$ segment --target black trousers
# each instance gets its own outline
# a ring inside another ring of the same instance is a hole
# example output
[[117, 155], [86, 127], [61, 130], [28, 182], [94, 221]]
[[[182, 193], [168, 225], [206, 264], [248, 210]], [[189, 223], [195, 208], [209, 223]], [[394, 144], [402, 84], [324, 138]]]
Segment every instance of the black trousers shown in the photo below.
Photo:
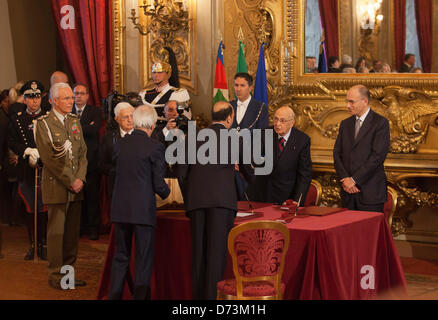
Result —
[[81, 229], [83, 233], [98, 233], [100, 225], [99, 195], [99, 176], [96, 169], [96, 172], [91, 172], [87, 173], [86, 179], [87, 181], [84, 187], [84, 199], [82, 203], [81, 225]]
[[215, 300], [217, 296], [217, 283], [223, 279], [227, 258], [227, 245], [229, 232], [234, 224], [235, 211], [229, 209], [219, 208], [208, 208], [190, 211], [187, 215], [190, 219], [192, 242], [192, 273], [193, 299], [198, 300]]
[[145, 300], [150, 290], [150, 282], [153, 264], [154, 236], [154, 226], [145, 225], [118, 223], [114, 224], [116, 247], [116, 251], [112, 263], [110, 281], [110, 288], [108, 296], [108, 300], [120, 300], [122, 297], [123, 289], [130, 262], [132, 243], [132, 235], [135, 234], [135, 265], [134, 288], [133, 298], [137, 300]]
[[379, 212], [384, 212], [384, 203], [376, 204], [365, 204], [360, 201], [360, 195], [358, 194], [351, 194], [353, 195], [349, 195], [342, 198], [342, 205], [344, 208], [348, 208], [350, 210], [366, 211]]

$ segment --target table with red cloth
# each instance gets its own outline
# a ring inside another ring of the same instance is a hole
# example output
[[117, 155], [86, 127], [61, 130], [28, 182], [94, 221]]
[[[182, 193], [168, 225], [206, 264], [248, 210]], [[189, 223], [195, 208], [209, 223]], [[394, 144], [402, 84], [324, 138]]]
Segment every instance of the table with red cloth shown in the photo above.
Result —
[[[290, 231], [290, 245], [286, 256], [283, 277], [285, 285], [284, 299], [373, 299], [377, 298], [394, 299], [407, 297], [407, 288], [401, 264], [393, 238], [386, 221], [381, 213], [344, 210], [336, 213], [322, 216], [298, 216], [286, 224]], [[189, 219], [181, 212], [166, 211], [157, 214], [157, 222], [155, 236], [154, 264], [151, 281], [151, 299], [177, 300], [192, 299], [191, 276], [191, 243]], [[115, 250], [115, 237], [112, 229], [110, 236], [108, 251], [98, 290], [98, 299], [106, 299], [109, 290], [111, 265]], [[252, 208], [257, 212], [263, 214], [249, 220], [240, 221], [236, 218], [236, 224], [249, 221], [286, 219], [281, 215], [285, 212], [275, 205], [256, 203]], [[134, 263], [134, 254], [132, 254], [130, 269], [124, 289], [123, 299], [131, 299], [130, 287], [135, 268]], [[231, 257], [229, 255], [224, 278], [233, 278]], [[239, 203], [239, 207], [248, 207], [247, 203]], [[374, 275], [374, 281], [370, 280]]]

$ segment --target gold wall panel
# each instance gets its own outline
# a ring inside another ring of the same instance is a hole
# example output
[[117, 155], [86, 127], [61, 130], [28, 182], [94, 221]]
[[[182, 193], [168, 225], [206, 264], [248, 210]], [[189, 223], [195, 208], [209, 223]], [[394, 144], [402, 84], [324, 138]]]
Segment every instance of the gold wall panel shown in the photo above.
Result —
[[[180, 85], [197, 95], [196, 46], [196, 0], [188, 0], [188, 18], [191, 19], [188, 24], [188, 30], [182, 29], [175, 33], [168, 39], [163, 38], [160, 34], [152, 32], [145, 36], [140, 37], [140, 87], [143, 88], [152, 87], [153, 85], [151, 68], [154, 63], [164, 58], [162, 48], [168, 46], [172, 48], [175, 54], [178, 66]], [[149, 18], [144, 15], [142, 11], [138, 10], [140, 24], [148, 25]], [[139, 5], [143, 5], [143, 0], [138, 0]]]
[[255, 77], [257, 69], [260, 46], [263, 41], [265, 42], [264, 50], [267, 73], [268, 86], [271, 92], [276, 83], [280, 81], [281, 75], [282, 58], [281, 53], [284, 34], [282, 26], [283, 8], [283, 1], [279, 0], [224, 0], [224, 42], [225, 46], [224, 55], [225, 65], [228, 82], [228, 87], [230, 91], [230, 98], [234, 95], [232, 78], [236, 72], [238, 51], [238, 35], [241, 27], [243, 35], [243, 42], [245, 45], [245, 55], [249, 73]]
[[113, 18], [113, 67], [114, 89], [119, 92], [124, 92], [124, 74], [125, 52], [126, 48], [125, 39], [125, 8], [124, 1], [120, 0], [115, 0], [112, 2]]

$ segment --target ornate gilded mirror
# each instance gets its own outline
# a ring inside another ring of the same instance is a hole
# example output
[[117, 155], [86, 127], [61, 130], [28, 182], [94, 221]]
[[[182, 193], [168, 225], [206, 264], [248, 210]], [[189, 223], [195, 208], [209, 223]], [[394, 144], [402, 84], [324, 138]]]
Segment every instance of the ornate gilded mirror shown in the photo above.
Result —
[[[311, 149], [314, 174], [315, 178], [320, 181], [324, 189], [322, 203], [329, 205], [335, 204], [339, 198], [339, 189], [333, 163], [333, 148], [341, 120], [349, 116], [344, 102], [347, 90], [355, 84], [363, 84], [371, 90], [371, 108], [389, 120], [391, 129], [391, 149], [385, 163], [385, 167], [389, 184], [395, 188], [400, 196], [392, 230], [397, 234], [409, 232], [413, 224], [409, 216], [418, 210], [433, 212], [438, 206], [438, 193], [435, 187], [438, 176], [438, 147], [436, 143], [438, 139], [438, 74], [429, 73], [417, 74], [339, 74], [331, 73], [313, 74], [305, 73], [305, 24], [306, 0], [284, 0], [284, 42], [292, 54], [288, 55], [283, 54], [283, 72], [281, 82], [283, 86], [274, 92], [271, 109], [287, 103], [291, 105], [297, 115], [297, 126], [311, 137], [312, 145]], [[338, 1], [343, 5], [355, 1]]]

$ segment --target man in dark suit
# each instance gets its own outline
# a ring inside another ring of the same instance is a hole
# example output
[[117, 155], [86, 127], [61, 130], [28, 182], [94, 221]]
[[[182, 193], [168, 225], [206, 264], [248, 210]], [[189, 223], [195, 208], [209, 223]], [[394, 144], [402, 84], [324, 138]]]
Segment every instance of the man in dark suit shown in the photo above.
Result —
[[399, 73], [408, 73], [412, 72], [413, 69], [415, 64], [415, 55], [411, 53], [409, 53], [405, 55], [405, 58], [403, 63], [399, 70]]
[[99, 168], [102, 174], [106, 175], [109, 179], [108, 183], [109, 195], [111, 199], [112, 195], [115, 179], [115, 166], [112, 161], [113, 147], [117, 141], [126, 135], [132, 133], [134, 129], [133, 117], [134, 107], [130, 104], [126, 102], [119, 102], [114, 109], [115, 118], [107, 123], [107, 129], [106, 133], [102, 138], [99, 153]]
[[83, 84], [76, 84], [73, 88], [75, 99], [75, 104], [72, 112], [77, 115], [82, 126], [84, 139], [87, 146], [87, 158], [88, 162], [86, 182], [84, 189], [84, 199], [82, 207], [81, 226], [82, 232], [88, 232], [90, 240], [97, 240], [99, 236], [100, 219], [99, 200], [99, 184], [98, 163], [99, 131], [101, 124], [101, 112], [97, 107], [87, 104], [89, 96], [89, 91], [87, 86]]
[[268, 107], [263, 103], [253, 98], [250, 93], [253, 88], [253, 77], [247, 73], [237, 73], [234, 77], [234, 89], [237, 99], [230, 102], [233, 107], [235, 117], [231, 128], [236, 128], [238, 131], [243, 128], [254, 129], [263, 129], [268, 127], [269, 123]]
[[[242, 72], [234, 75], [234, 89], [237, 99], [230, 102], [234, 110], [234, 120], [231, 128], [235, 128], [239, 131], [242, 129], [248, 129], [252, 131], [254, 129], [266, 129], [269, 125], [268, 107], [264, 103], [257, 100], [251, 96], [251, 92], [253, 89], [253, 79], [251, 75]], [[248, 187], [248, 185], [238, 172], [235, 178], [238, 195], [238, 200], [245, 200], [246, 198], [244, 194]]]
[[[193, 165], [178, 165], [179, 176], [182, 181], [185, 209], [190, 220], [192, 240], [192, 265], [193, 299], [216, 299], [217, 289], [217, 282], [222, 280], [226, 264], [228, 234], [234, 223], [234, 219], [237, 209], [237, 196], [234, 178], [235, 174], [235, 164], [229, 160], [231, 146], [221, 152], [227, 152], [225, 159], [229, 159], [226, 164], [220, 163], [220, 147], [222, 142], [220, 134], [221, 130], [228, 131], [232, 125], [234, 116], [233, 108], [229, 103], [222, 101], [214, 105], [212, 115], [213, 122], [208, 128], [217, 140], [216, 160], [216, 164], [207, 163], [202, 165], [199, 158]], [[248, 181], [253, 179], [253, 168], [249, 165], [242, 164], [243, 153], [239, 152], [239, 169]], [[197, 150], [203, 144], [197, 142]]]
[[114, 193], [111, 210], [111, 220], [115, 226], [116, 250], [112, 265], [110, 287], [108, 299], [121, 299], [124, 283], [130, 260], [132, 236], [133, 232], [135, 236], [135, 262], [134, 299], [144, 300], [148, 294], [153, 263], [154, 229], [156, 222], [156, 205], [155, 192], [164, 200], [169, 195], [170, 191], [164, 180], [166, 165], [164, 158], [164, 147], [161, 143], [150, 137], [157, 120], [157, 114], [153, 107], [147, 106], [138, 106], [133, 115], [135, 128], [131, 134], [118, 141], [114, 147], [114, 160], [117, 166]]
[[342, 183], [341, 194], [342, 206], [352, 210], [383, 212], [384, 204], [387, 199], [387, 183], [384, 168], [384, 163], [390, 146], [390, 132], [388, 120], [369, 109], [370, 94], [368, 89], [362, 85], [357, 85], [348, 90], [346, 99], [348, 111], [352, 116], [342, 121], [340, 127], [338, 136], [333, 151], [335, 169]]
[[[272, 151], [264, 147], [265, 152], [272, 152], [274, 161], [272, 173], [266, 176], [257, 176], [257, 188], [258, 192], [255, 200], [273, 203], [282, 203], [288, 199], [292, 199], [303, 204], [312, 178], [312, 167], [310, 153], [310, 138], [304, 133], [294, 127], [295, 121], [295, 116], [293, 111], [289, 106], [284, 106], [277, 109], [274, 115], [274, 127]], [[264, 143], [265, 146], [269, 144]]]

